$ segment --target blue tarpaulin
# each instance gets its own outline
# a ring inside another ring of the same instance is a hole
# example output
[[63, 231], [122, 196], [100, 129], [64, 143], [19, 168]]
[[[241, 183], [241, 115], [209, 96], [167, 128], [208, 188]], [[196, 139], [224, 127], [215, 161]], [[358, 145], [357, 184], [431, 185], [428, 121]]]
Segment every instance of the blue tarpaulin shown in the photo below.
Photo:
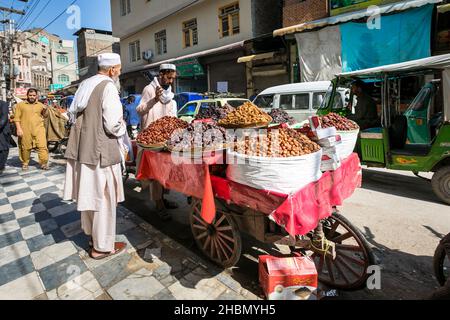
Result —
[[369, 28], [367, 23], [356, 23], [352, 22], [343, 24], [340, 27], [342, 42], [342, 50], [343, 72], [348, 72], [424, 58], [431, 56], [431, 25], [432, 21], [433, 5], [427, 5], [422, 7], [406, 11], [402, 13], [381, 17], [380, 28]]

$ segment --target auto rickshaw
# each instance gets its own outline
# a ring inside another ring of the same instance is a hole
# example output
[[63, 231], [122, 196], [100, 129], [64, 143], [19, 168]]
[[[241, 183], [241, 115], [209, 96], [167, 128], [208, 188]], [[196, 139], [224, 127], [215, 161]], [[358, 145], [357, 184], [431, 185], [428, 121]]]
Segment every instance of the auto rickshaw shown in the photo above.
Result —
[[[450, 54], [428, 58], [337, 75], [333, 82], [332, 87], [318, 112], [321, 116], [335, 110], [334, 97], [339, 89], [351, 87], [352, 83], [358, 80], [371, 85], [379, 94], [379, 126], [361, 131], [357, 149], [363, 163], [369, 167], [380, 167], [395, 170], [411, 171], [420, 177], [419, 173], [434, 172], [431, 182], [433, 192], [444, 202], [450, 205]], [[402, 100], [404, 89], [405, 79], [414, 80], [421, 87], [414, 99], [405, 104]], [[357, 99], [352, 93], [347, 102], [348, 106], [338, 112], [342, 115], [347, 116], [352, 112], [351, 107]]]

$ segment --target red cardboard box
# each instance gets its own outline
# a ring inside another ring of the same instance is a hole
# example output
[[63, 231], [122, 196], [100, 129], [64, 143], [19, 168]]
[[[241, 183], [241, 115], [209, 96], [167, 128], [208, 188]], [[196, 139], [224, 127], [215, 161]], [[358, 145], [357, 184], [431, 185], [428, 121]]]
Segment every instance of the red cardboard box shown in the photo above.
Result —
[[259, 256], [259, 278], [260, 284], [265, 293], [268, 300], [317, 300], [318, 276], [317, 270], [313, 261], [307, 257], [296, 257], [278, 258], [270, 256]]

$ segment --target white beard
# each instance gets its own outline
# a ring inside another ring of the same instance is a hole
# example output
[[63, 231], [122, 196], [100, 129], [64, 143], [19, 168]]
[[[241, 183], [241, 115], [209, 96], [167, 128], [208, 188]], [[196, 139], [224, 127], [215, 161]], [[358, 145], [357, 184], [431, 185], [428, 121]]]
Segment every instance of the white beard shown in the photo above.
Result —
[[114, 82], [114, 84], [119, 92], [121, 91], [121, 87], [120, 78], [112, 78]]

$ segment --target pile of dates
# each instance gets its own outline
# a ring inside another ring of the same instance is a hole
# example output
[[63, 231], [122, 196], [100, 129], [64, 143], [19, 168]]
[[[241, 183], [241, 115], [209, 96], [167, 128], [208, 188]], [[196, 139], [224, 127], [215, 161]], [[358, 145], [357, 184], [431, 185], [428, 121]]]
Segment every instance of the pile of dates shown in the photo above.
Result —
[[338, 114], [334, 113], [331, 113], [327, 115], [322, 117], [321, 118], [321, 124], [322, 128], [327, 128], [334, 127], [339, 131], [349, 131], [358, 130], [359, 126], [354, 122]]
[[241, 106], [234, 111], [230, 113], [223, 119], [219, 121], [219, 126], [230, 127], [242, 127], [261, 124], [267, 124], [271, 123], [273, 119], [266, 113], [250, 102], [246, 102]]
[[276, 124], [282, 124], [286, 123], [290, 125], [292, 125], [296, 123], [296, 120], [288, 114], [285, 110], [278, 108], [277, 109], [273, 109], [269, 114], [273, 119], [273, 123]]
[[292, 129], [284, 128], [285, 129], [273, 130], [267, 130], [267, 134], [260, 134], [256, 137], [248, 137], [244, 140], [238, 141], [235, 145], [234, 151], [241, 154], [252, 156], [274, 158], [283, 158], [303, 156], [317, 152], [321, 149], [319, 145], [312, 141], [304, 135]]
[[227, 115], [235, 110], [236, 109], [231, 106], [232, 105], [226, 104], [222, 107], [216, 106], [212, 106], [208, 108], [202, 108], [199, 113], [196, 117], [196, 121], [197, 120], [211, 119], [216, 122], [227, 117]]
[[224, 148], [226, 141], [226, 130], [223, 128], [211, 123], [192, 123], [187, 128], [176, 130], [168, 142], [169, 149], [176, 151], [189, 151], [193, 149], [216, 150]]
[[171, 137], [174, 132], [179, 129], [184, 129], [188, 127], [188, 123], [177, 118], [173, 117], [164, 117], [154, 122], [146, 129], [138, 135], [137, 142], [146, 145], [165, 144]]

